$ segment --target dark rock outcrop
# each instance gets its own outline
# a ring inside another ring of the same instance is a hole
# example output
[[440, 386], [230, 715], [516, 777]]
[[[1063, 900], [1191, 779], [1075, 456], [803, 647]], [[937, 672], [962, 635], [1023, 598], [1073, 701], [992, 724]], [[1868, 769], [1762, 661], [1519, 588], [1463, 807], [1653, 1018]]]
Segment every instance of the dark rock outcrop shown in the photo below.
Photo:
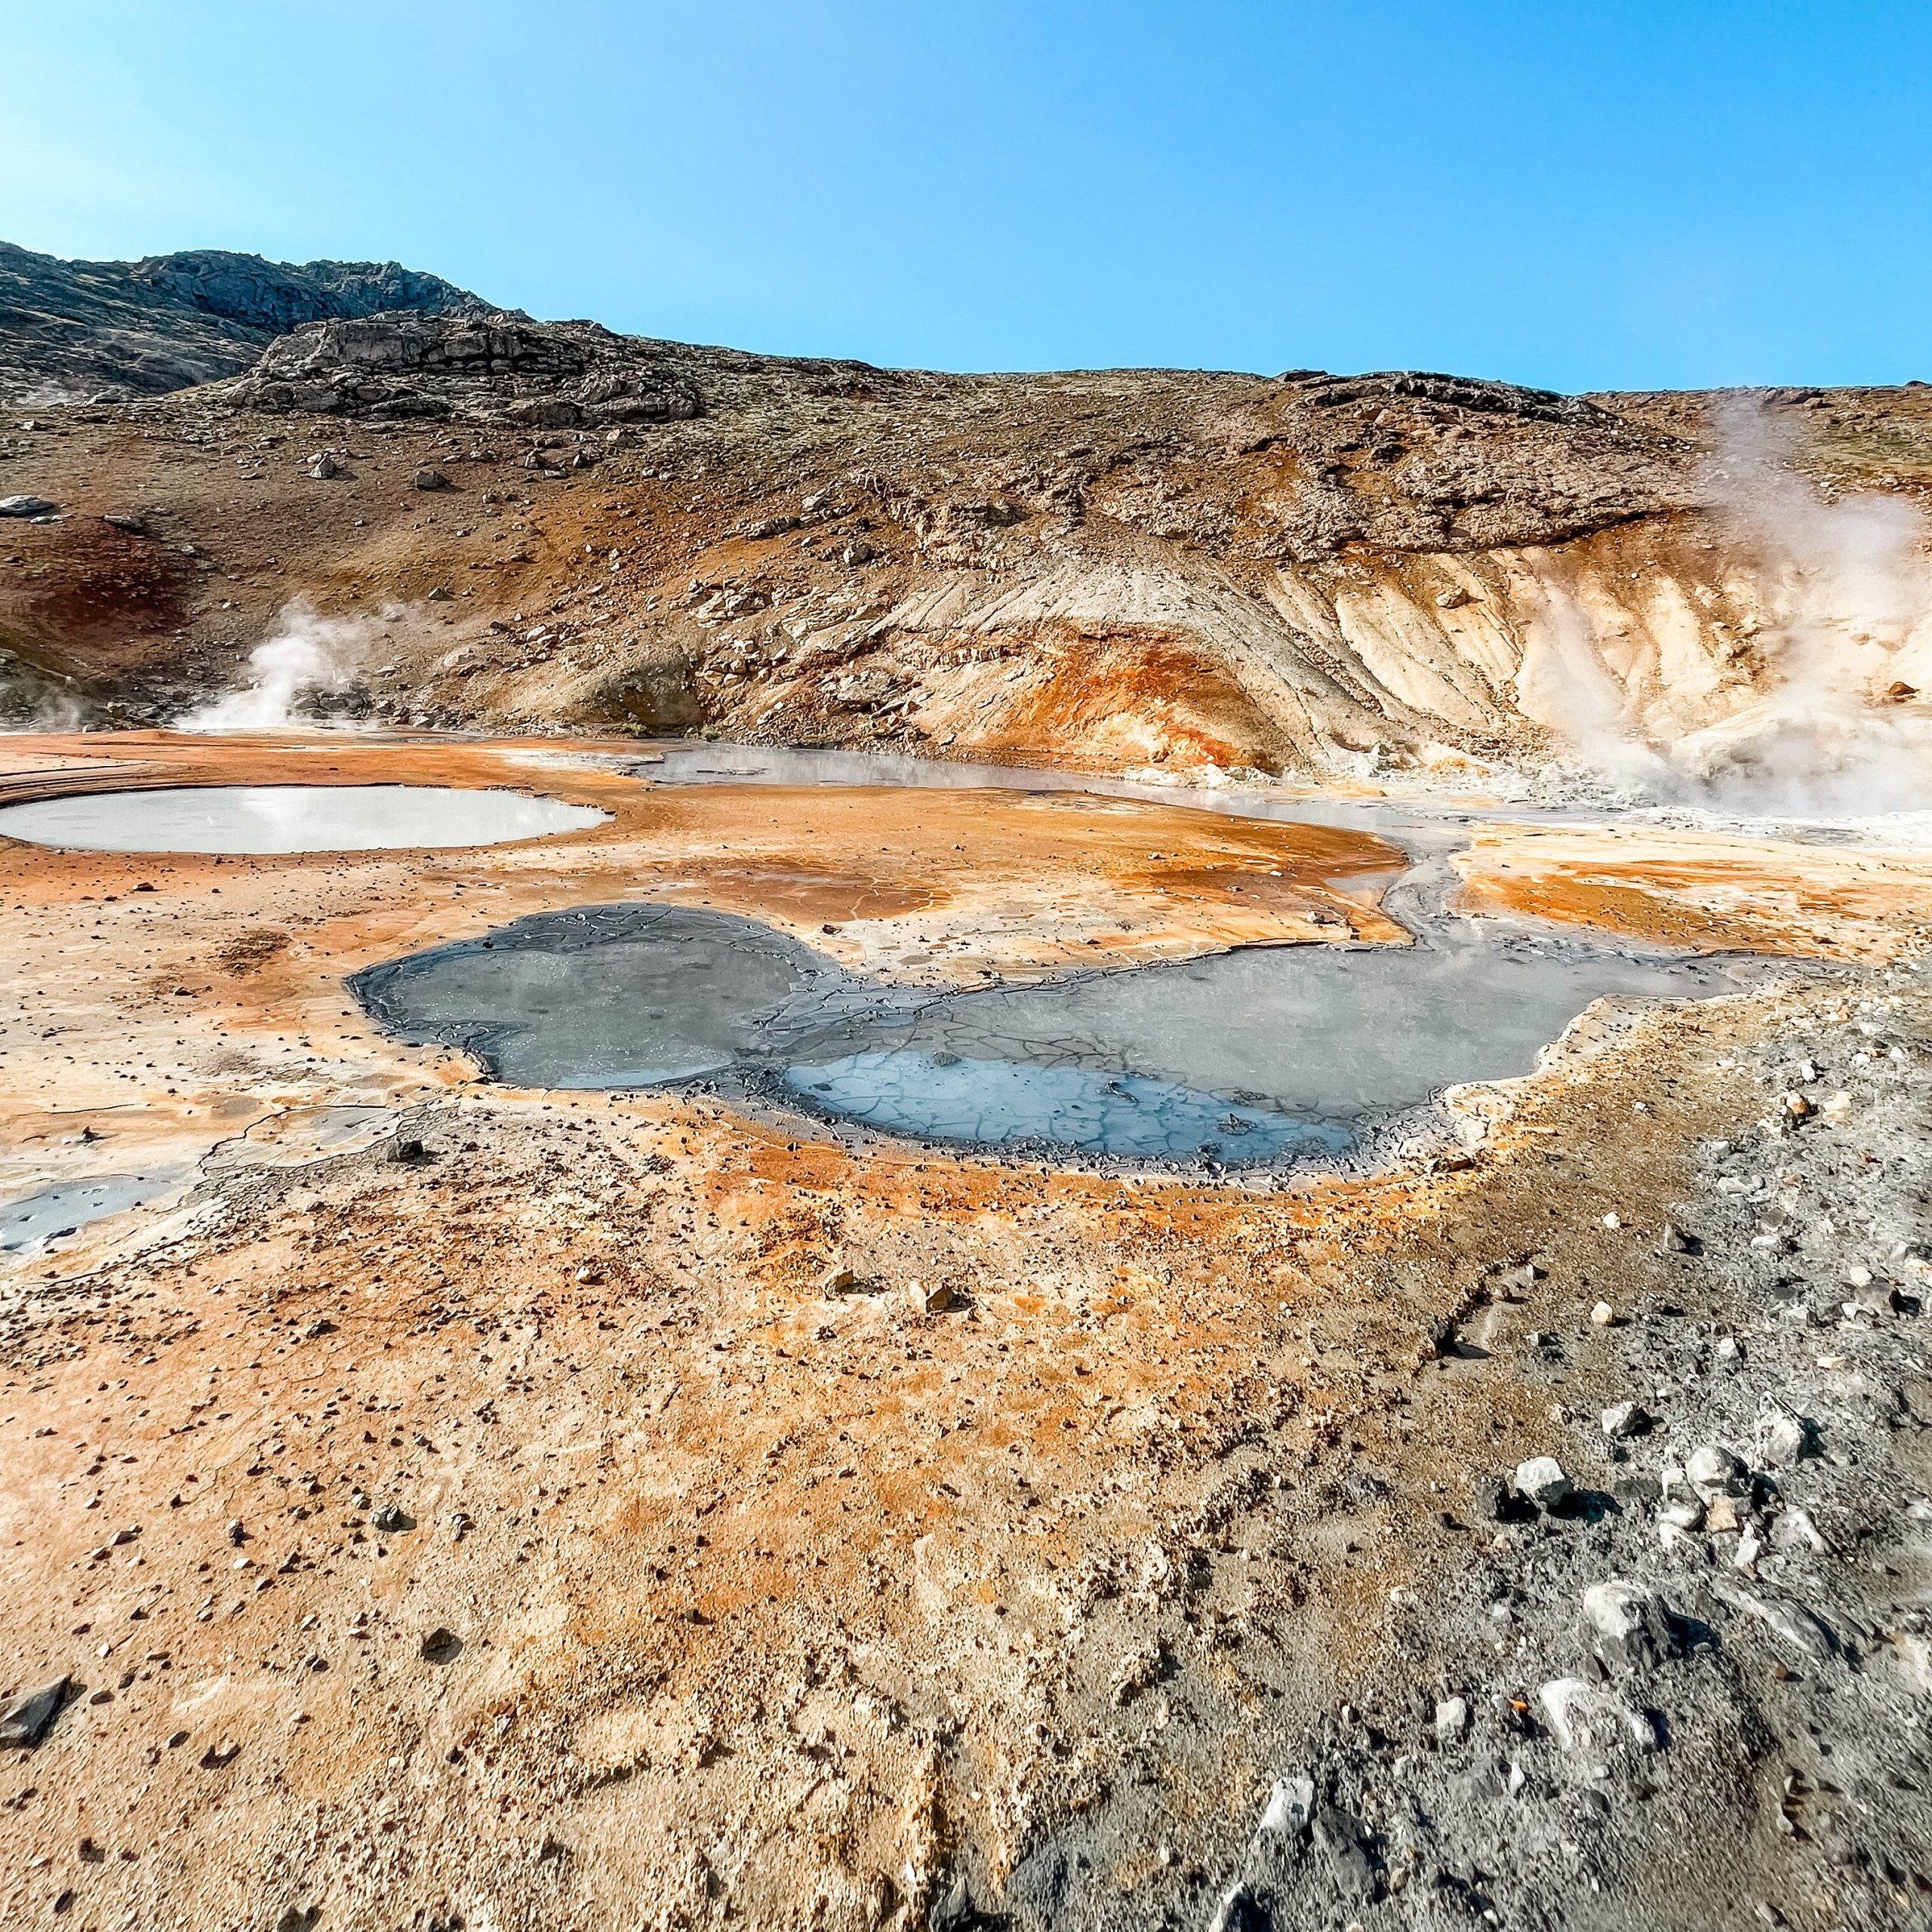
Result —
[[701, 413], [697, 386], [662, 353], [662, 345], [615, 334], [591, 322], [544, 324], [517, 312], [453, 315], [390, 315], [314, 322], [272, 343], [231, 399], [256, 409], [400, 417], [462, 417], [532, 429], [567, 429], [688, 419]]
[[487, 305], [441, 278], [389, 263], [317, 262], [294, 266], [223, 250], [195, 250], [155, 257], [136, 263], [70, 261], [0, 242], [0, 398], [30, 405], [164, 392], [242, 373], [253, 365], [265, 343], [307, 323], [402, 310], [438, 315], [482, 313]]

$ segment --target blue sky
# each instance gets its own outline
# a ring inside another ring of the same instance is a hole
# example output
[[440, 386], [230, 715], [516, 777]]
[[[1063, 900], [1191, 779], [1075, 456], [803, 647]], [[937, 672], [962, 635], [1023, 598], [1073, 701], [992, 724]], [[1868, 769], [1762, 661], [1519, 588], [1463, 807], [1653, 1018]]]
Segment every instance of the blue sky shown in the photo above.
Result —
[[506, 305], [675, 338], [955, 369], [1168, 365], [1257, 369], [1430, 368], [1574, 389], [1932, 379], [1932, 8], [1921, 4], [499, 4], [499, 1], [58, 2], [0, 17], [0, 237], [59, 254], [124, 257], [187, 246], [228, 246], [283, 258], [392, 258], [441, 273]]

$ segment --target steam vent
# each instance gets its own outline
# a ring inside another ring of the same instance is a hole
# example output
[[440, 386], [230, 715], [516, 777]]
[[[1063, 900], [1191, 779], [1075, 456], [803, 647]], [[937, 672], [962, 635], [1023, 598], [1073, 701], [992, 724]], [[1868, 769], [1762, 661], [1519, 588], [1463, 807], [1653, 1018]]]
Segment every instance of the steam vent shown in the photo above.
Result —
[[[1830, 1932], [1932, 1921], [1932, 1299], [1927, 942], [1932, 929], [1932, 391], [1922, 386], [1571, 395], [1434, 373], [949, 374], [694, 346], [512, 312], [413, 270], [222, 254], [80, 263], [0, 248], [0, 1924], [279, 1932], [1197, 1927], [1199, 1932]], [[818, 183], [798, 212], [826, 230], [871, 220], [864, 183]], [[319, 82], [300, 118], [334, 143]]]

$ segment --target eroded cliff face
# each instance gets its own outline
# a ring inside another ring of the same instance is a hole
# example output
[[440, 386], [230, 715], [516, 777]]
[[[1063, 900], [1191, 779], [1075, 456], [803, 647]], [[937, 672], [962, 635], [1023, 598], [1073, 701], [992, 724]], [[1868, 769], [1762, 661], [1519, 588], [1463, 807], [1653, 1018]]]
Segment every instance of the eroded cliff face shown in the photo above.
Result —
[[0, 432], [0, 485], [54, 502], [56, 520], [8, 524], [0, 629], [16, 684], [149, 720], [237, 681], [291, 601], [365, 623], [367, 645], [323, 695], [351, 715], [511, 730], [707, 731], [755, 741], [860, 746], [1202, 777], [1242, 768], [1380, 783], [1402, 771], [1512, 783], [1587, 770], [1668, 792], [1717, 774], [1819, 783], [1873, 751], [1890, 767], [1922, 764], [1932, 605], [1916, 501], [1932, 474], [1932, 391], [1577, 398], [1438, 377], [1117, 373], [957, 377], [703, 350], [514, 316], [406, 316], [320, 321], [272, 345], [250, 376], [146, 403], [65, 409]]

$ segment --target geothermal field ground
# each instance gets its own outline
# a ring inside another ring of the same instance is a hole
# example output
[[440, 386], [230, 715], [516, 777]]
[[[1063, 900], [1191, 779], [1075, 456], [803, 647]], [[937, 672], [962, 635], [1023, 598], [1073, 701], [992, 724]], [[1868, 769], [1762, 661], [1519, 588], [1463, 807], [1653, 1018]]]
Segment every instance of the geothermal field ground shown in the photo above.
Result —
[[1915, 1925], [1932, 1915], [1932, 390], [1565, 397], [1435, 375], [954, 377], [694, 349], [494, 311], [434, 278], [383, 312], [332, 308], [290, 333], [257, 326], [247, 276], [214, 255], [163, 258], [112, 285], [202, 361], [165, 377], [113, 361], [128, 323], [100, 293], [121, 268], [0, 251], [11, 312], [66, 318], [10, 341], [0, 409], [0, 1924], [549, 1932], [549, 1927], [1798, 1927]]

